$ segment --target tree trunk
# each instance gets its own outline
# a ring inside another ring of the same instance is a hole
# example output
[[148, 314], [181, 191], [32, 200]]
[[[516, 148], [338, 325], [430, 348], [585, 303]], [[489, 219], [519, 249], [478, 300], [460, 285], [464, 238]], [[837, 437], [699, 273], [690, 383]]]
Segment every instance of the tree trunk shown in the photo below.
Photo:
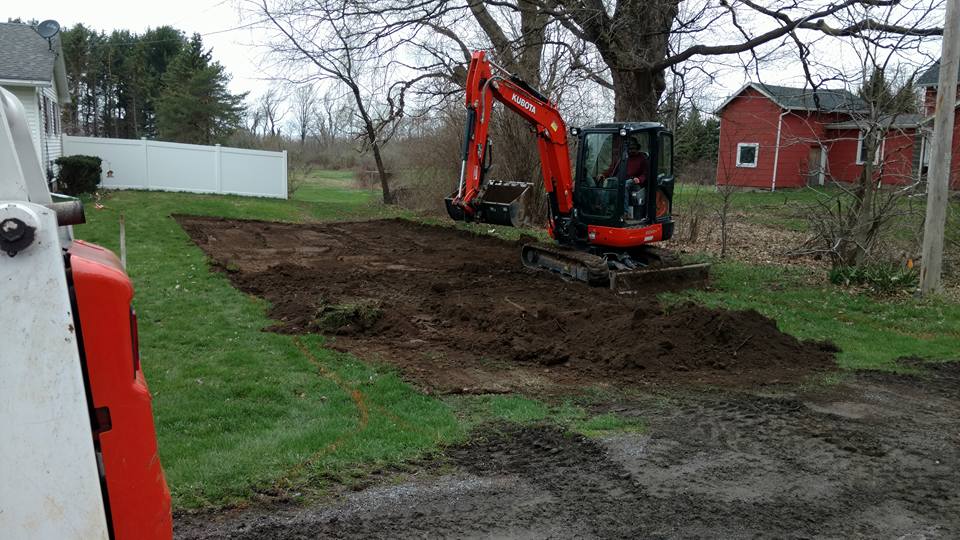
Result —
[[666, 87], [663, 68], [654, 68], [667, 58], [672, 25], [678, 13], [679, 0], [660, 0], [654, 1], [618, 0], [612, 4], [613, 14], [608, 12], [611, 6], [609, 2], [588, 2], [581, 0], [553, 0], [562, 5], [570, 21], [578, 27], [583, 38], [594, 45], [611, 73], [613, 89], [615, 93], [614, 121], [655, 121], [658, 102]]
[[614, 121], [656, 121], [659, 99], [665, 89], [665, 84], [663, 72], [657, 72], [647, 69], [640, 69], [617, 70], [611, 69], [612, 79], [615, 94], [614, 115]]
[[867, 146], [867, 158], [855, 194], [854, 206], [851, 210], [848, 238], [840, 248], [842, 266], [857, 266], [864, 263], [876, 231], [874, 211], [875, 193], [877, 188], [874, 176], [875, 168], [874, 161], [880, 141], [875, 129], [867, 133], [863, 144]]
[[379, 144], [375, 139], [371, 143], [371, 147], [374, 157], [380, 181], [382, 191], [383, 203], [389, 205], [394, 203], [393, 196], [389, 187], [389, 178], [382, 159]]

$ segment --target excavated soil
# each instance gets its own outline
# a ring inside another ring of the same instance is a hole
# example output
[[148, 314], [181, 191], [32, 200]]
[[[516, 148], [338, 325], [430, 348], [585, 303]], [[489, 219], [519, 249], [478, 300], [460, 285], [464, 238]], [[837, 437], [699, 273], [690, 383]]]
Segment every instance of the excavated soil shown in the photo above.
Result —
[[857, 374], [837, 387], [814, 387], [797, 393], [695, 389], [648, 395], [607, 406], [618, 414], [639, 416], [649, 424], [646, 432], [589, 439], [549, 426], [494, 425], [480, 428], [469, 443], [447, 450], [445, 467], [428, 467], [412, 475], [314, 505], [177, 516], [176, 533], [181, 539], [439, 538], [958, 538], [960, 525], [960, 363], [932, 366], [925, 375]]
[[690, 304], [661, 309], [650, 290], [624, 294], [561, 280], [555, 276], [523, 268], [519, 261], [519, 244], [463, 231], [396, 220], [301, 225], [178, 216], [181, 225], [237, 288], [270, 301], [270, 317], [278, 322], [269, 330], [285, 333], [318, 332], [335, 336], [332, 346], [370, 360], [389, 362], [425, 390], [446, 393], [482, 393], [537, 390], [569, 386], [673, 381], [729, 385], [791, 382], [835, 364], [832, 344], [803, 342], [778, 330], [776, 323], [754, 311], [726, 311]]

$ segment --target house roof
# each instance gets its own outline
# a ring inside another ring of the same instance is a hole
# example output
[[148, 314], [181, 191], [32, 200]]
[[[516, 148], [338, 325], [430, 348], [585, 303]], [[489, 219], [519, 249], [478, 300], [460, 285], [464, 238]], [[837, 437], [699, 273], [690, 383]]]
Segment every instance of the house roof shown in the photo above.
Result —
[[939, 82], [940, 68], [940, 60], [938, 59], [935, 63], [920, 76], [916, 81], [916, 85], [922, 87], [933, 87], [938, 86]]
[[[47, 40], [40, 36], [31, 25], [15, 23], [0, 23], [0, 79], [30, 81], [48, 81], [52, 80], [57, 53], [51, 50]], [[54, 41], [59, 41], [58, 37], [54, 37]]]
[[853, 112], [866, 110], [867, 105], [860, 97], [844, 89], [817, 89], [785, 87], [752, 82], [745, 85], [725, 100], [716, 111], [718, 113], [743, 92], [748, 88], [752, 88], [771, 100], [782, 109], [789, 110], [799, 110], [831, 112]]
[[[879, 118], [877, 124], [887, 129], [917, 128], [927, 118], [921, 114], [898, 114], [896, 115], [890, 115]], [[825, 127], [832, 130], [851, 129], [861, 129], [867, 126], [871, 122], [867, 119], [860, 118], [836, 123], [827, 124]]]
[[29, 86], [46, 86], [53, 82], [56, 86], [61, 104], [69, 102], [69, 95], [66, 84], [66, 74], [59, 35], [55, 36], [50, 43], [38, 34], [31, 25], [16, 23], [0, 23], [0, 81], [14, 84], [18, 83]]

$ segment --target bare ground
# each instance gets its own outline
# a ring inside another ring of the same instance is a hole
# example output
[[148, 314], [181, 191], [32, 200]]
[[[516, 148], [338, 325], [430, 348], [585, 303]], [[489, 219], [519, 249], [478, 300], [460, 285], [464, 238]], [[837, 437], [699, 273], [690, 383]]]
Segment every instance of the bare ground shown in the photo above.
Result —
[[442, 393], [531, 392], [596, 385], [634, 385], [666, 380], [718, 384], [764, 384], [790, 382], [833, 367], [835, 349], [831, 344], [802, 342], [778, 330], [776, 323], [754, 311], [734, 312], [690, 304], [663, 309], [649, 290], [626, 295], [565, 281], [521, 266], [518, 244], [444, 227], [432, 227], [401, 220], [301, 225], [180, 216], [180, 223], [238, 288], [271, 301], [271, 317], [279, 322], [271, 330], [286, 333], [320, 332], [336, 336], [332, 347], [397, 366], [407, 378], [428, 391]]
[[597, 405], [597, 411], [644, 418], [647, 431], [591, 440], [550, 425], [488, 425], [477, 430], [466, 444], [448, 449], [412, 474], [391, 475], [381, 483], [306, 506], [277, 506], [176, 516], [176, 535], [181, 538], [399, 538], [415, 537], [608, 538], [770, 537], [953, 538], [960, 534], [960, 364], [937, 365], [923, 375], [849, 374], [840, 385], [794, 384], [831, 368], [833, 350], [828, 344], [804, 343], [778, 331], [775, 323], [752, 312], [724, 312], [691, 305], [665, 311], [648, 295], [620, 296], [519, 269], [514, 244], [398, 221], [300, 226], [181, 217], [182, 225], [237, 287], [272, 301], [273, 331], [335, 333], [337, 347], [396, 365], [409, 380], [432, 392], [569, 391], [584, 386], [630, 387], [632, 396]]

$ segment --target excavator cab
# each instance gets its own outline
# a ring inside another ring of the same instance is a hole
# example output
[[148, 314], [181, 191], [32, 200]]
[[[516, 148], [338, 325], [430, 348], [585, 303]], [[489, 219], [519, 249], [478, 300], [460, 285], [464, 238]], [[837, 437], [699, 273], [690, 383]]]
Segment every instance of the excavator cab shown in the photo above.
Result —
[[572, 128], [571, 133], [578, 141], [574, 191], [574, 204], [577, 222], [583, 226], [593, 225], [616, 228], [648, 226], [654, 224], [669, 225], [663, 228], [672, 230], [671, 208], [674, 184], [672, 157], [672, 135], [659, 123], [612, 123], [583, 128]]

